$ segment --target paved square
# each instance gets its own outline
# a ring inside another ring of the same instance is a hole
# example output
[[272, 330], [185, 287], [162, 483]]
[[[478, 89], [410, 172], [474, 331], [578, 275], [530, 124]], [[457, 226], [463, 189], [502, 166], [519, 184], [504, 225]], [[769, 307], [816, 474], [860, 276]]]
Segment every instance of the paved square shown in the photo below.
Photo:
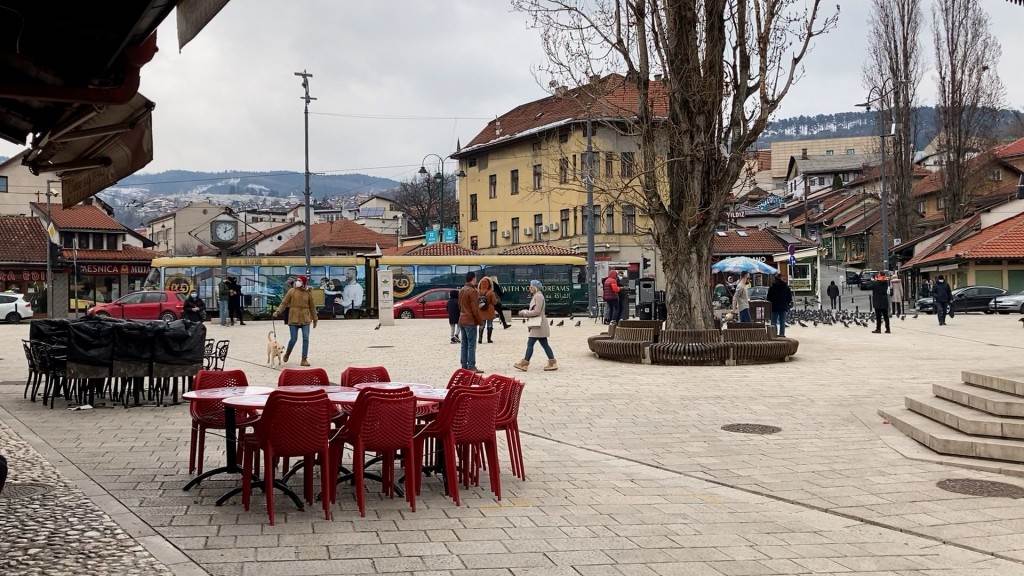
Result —
[[[873, 335], [867, 329], [824, 326], [791, 329], [802, 345], [794, 362], [765, 366], [709, 367], [630, 366], [594, 359], [584, 339], [601, 328], [589, 322], [553, 329], [552, 344], [563, 368], [555, 373], [530, 370], [521, 413], [527, 481], [508, 475], [507, 453], [503, 453], [503, 501], [495, 502], [486, 487], [468, 490], [462, 508], [445, 499], [434, 479], [427, 480], [415, 514], [403, 502], [370, 494], [366, 519], [359, 519], [349, 488], [341, 487], [334, 521], [326, 523], [316, 509], [300, 513], [280, 497], [278, 526], [269, 527], [260, 497], [246, 514], [237, 499], [219, 508], [212, 501], [235, 481], [211, 481], [187, 494], [188, 407], [113, 409], [67, 412], [59, 400], [54, 411], [22, 399], [22, 383], [0, 384], [0, 421], [35, 447], [153, 556], [174, 572], [242, 575], [386, 573], [429, 574], [632, 576], [779, 574], [1024, 574], [1024, 503], [1012, 499], [961, 496], [934, 487], [942, 478], [989, 478], [1024, 485], [1019, 478], [947, 465], [882, 422], [875, 409], [900, 404], [905, 394], [927, 394], [933, 382], [958, 382], [960, 370], [1012, 370], [1020, 365], [1018, 316], [967, 315], [940, 329], [932, 316], [895, 322], [892, 335]], [[457, 363], [458, 347], [448, 343], [444, 321], [414, 320], [376, 330], [374, 321], [323, 322], [313, 333], [311, 361], [336, 377], [346, 365], [385, 364], [393, 378], [442, 386]], [[268, 323], [252, 323], [244, 327], [210, 326], [210, 336], [233, 340], [228, 367], [245, 369], [252, 383], [273, 384], [278, 374], [262, 365]], [[525, 345], [525, 328], [515, 324], [478, 349], [479, 364], [486, 371], [510, 374]], [[779, 434], [760, 436], [724, 432], [720, 426], [740, 422], [780, 425]], [[28, 326], [2, 326], [1, 349], [18, 352]], [[5, 382], [24, 378], [24, 359], [9, 353], [0, 362]], [[224, 458], [216, 438], [208, 437], [207, 467]], [[42, 573], [79, 574], [90, 570], [54, 565]], [[0, 574], [7, 560], [0, 542]]]

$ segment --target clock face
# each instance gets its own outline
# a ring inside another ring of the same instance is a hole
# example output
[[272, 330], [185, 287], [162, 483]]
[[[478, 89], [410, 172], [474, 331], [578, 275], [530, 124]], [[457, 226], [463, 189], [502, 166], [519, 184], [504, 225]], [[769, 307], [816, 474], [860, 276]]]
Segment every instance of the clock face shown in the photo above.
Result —
[[214, 235], [216, 240], [221, 241], [230, 241], [235, 240], [236, 228], [233, 222], [221, 222], [214, 225]]

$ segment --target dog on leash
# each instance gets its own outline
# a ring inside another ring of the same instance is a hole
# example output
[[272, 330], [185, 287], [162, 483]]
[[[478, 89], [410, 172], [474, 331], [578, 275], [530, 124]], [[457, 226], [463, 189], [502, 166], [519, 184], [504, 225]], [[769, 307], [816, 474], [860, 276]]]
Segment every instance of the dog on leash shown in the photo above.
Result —
[[267, 355], [267, 362], [270, 367], [278, 366], [279, 367], [283, 366], [283, 347], [276, 339], [273, 332], [268, 332]]

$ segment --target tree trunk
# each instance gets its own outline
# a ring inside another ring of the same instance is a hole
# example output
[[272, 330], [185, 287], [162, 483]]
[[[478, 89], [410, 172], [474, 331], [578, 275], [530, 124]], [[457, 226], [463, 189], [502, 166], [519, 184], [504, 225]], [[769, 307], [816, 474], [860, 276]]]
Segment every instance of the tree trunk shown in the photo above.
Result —
[[661, 251], [661, 262], [666, 281], [667, 329], [712, 329], [713, 325], [710, 279], [711, 256], [710, 251], [711, 242], [692, 243], [687, 237], [681, 234], [662, 234], [658, 245]]

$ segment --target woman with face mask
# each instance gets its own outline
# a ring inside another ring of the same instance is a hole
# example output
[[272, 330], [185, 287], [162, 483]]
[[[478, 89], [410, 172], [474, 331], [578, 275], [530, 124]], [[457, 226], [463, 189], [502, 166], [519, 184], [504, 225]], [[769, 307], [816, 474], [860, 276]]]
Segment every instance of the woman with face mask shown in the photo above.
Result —
[[184, 319], [194, 322], [204, 322], [206, 315], [205, 304], [203, 300], [199, 298], [197, 293], [194, 289], [186, 299], [184, 303], [184, 311], [183, 315]]
[[307, 277], [299, 276], [295, 281], [293, 287], [288, 291], [275, 314], [279, 319], [287, 310], [287, 321], [290, 332], [290, 338], [282, 361], [287, 362], [298, 338], [298, 332], [302, 332], [302, 355], [301, 366], [310, 366], [308, 360], [310, 324], [315, 328], [317, 324], [317, 313], [312, 294], [307, 286]]

